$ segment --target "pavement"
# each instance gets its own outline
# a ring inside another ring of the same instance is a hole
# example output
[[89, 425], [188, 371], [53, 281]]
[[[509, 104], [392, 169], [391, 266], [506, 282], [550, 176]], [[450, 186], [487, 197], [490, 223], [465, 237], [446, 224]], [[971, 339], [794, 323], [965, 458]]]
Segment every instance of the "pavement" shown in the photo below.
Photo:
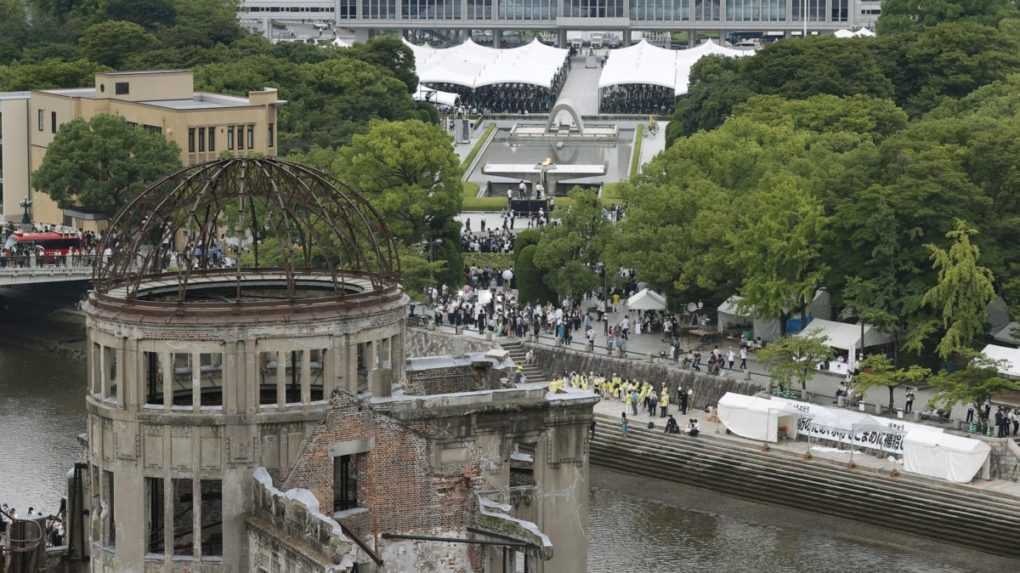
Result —
[[569, 101], [581, 116], [598, 115], [598, 84], [602, 70], [601, 66], [593, 68], [586, 68], [586, 56], [571, 57], [570, 70], [557, 102]]

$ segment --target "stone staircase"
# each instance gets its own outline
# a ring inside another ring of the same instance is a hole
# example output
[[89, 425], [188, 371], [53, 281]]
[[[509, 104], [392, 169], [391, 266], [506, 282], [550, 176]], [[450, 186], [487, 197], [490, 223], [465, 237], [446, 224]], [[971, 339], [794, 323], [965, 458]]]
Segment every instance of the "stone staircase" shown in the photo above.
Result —
[[662, 429], [650, 430], [631, 426], [629, 434], [623, 434], [618, 419], [598, 414], [596, 432], [590, 444], [590, 463], [620, 471], [697, 486], [747, 498], [858, 520], [862, 522], [970, 546], [1001, 555], [1020, 556], [1020, 546], [1015, 539], [1016, 524], [1020, 522], [1020, 499], [1012, 496], [902, 475], [894, 477], [860, 469], [850, 470], [843, 464], [816, 459], [809, 461], [779, 450], [766, 451], [706, 435], [697, 438], [663, 434]]
[[515, 363], [524, 366], [524, 372], [527, 378], [527, 383], [538, 382], [546, 382], [548, 381], [542, 369], [537, 364], [527, 365], [525, 362], [525, 357], [528, 349], [518, 340], [510, 339], [500, 340], [500, 346], [508, 352]]

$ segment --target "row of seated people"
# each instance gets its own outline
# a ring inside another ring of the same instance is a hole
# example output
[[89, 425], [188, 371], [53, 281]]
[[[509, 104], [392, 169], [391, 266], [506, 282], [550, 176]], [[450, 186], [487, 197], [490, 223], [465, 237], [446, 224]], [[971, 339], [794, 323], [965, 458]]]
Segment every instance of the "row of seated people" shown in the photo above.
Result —
[[671, 114], [675, 107], [675, 94], [672, 88], [642, 84], [613, 85], [602, 89], [600, 93], [600, 112], [610, 114]]

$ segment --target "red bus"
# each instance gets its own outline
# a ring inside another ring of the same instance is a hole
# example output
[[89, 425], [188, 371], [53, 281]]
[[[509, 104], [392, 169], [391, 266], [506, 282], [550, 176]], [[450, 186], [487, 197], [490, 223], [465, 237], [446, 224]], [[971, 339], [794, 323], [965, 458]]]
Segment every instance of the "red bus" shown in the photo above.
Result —
[[15, 244], [22, 248], [22, 252], [29, 252], [34, 248], [37, 256], [52, 257], [61, 257], [70, 254], [73, 249], [78, 249], [80, 253], [84, 245], [82, 239], [78, 234], [51, 232], [16, 232], [14, 236]]

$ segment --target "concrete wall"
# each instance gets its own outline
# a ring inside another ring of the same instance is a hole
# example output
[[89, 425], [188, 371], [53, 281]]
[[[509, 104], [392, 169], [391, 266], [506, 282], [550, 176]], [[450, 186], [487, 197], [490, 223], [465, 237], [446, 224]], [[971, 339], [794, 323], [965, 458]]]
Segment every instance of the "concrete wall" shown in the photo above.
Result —
[[28, 97], [5, 96], [0, 93], [0, 177], [3, 183], [3, 194], [0, 212], [8, 222], [20, 222], [23, 210], [18, 204], [28, 196], [30, 184], [28, 114], [29, 104]]
[[743, 380], [740, 373], [725, 371], [722, 376], [715, 376], [684, 369], [664, 361], [652, 362], [615, 358], [604, 355], [539, 345], [527, 344], [534, 350], [537, 364], [541, 365], [548, 379], [573, 371], [582, 372], [594, 372], [598, 375], [609, 376], [615, 373], [619, 376], [658, 384], [664, 382], [670, 388], [671, 394], [679, 386], [693, 391], [691, 406], [699, 409], [716, 403], [727, 392], [751, 395], [764, 389], [756, 383]]
[[501, 348], [497, 342], [473, 336], [452, 334], [438, 330], [430, 330], [419, 328], [408, 328], [405, 336], [406, 344], [406, 354], [407, 358], [428, 356], [457, 355], [476, 352], [486, 352], [494, 348]]

